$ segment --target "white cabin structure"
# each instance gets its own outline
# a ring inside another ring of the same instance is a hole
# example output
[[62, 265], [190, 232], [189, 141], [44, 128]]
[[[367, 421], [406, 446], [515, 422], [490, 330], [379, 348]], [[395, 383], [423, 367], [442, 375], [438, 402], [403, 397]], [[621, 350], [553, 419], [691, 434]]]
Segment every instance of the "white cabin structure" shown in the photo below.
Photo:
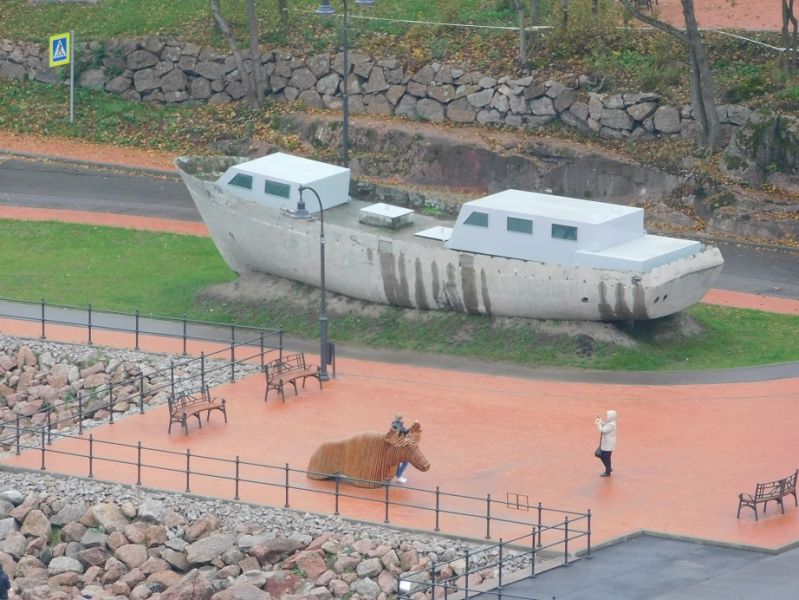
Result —
[[[300, 198], [299, 186], [308, 186], [317, 192], [325, 210], [349, 201], [350, 169], [279, 152], [232, 166], [217, 180], [217, 184], [235, 194], [257, 203], [280, 209], [294, 210]], [[308, 191], [302, 195], [309, 213], [318, 213], [320, 208], [312, 192]]]
[[506, 190], [462, 205], [458, 218], [446, 246], [453, 250], [555, 264], [627, 271], [648, 272], [657, 267], [700, 252], [702, 246], [699, 242], [646, 234], [644, 227], [644, 210], [639, 208], [516, 190]]

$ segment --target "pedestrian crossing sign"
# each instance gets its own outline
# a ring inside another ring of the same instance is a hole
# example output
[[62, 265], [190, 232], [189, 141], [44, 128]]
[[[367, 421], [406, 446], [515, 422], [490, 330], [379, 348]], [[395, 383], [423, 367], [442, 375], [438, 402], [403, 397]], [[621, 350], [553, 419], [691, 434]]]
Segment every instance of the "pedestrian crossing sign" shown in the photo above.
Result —
[[70, 63], [70, 50], [71, 38], [70, 33], [62, 33], [50, 37], [49, 52], [50, 56], [49, 65], [52, 67], [66, 65]]

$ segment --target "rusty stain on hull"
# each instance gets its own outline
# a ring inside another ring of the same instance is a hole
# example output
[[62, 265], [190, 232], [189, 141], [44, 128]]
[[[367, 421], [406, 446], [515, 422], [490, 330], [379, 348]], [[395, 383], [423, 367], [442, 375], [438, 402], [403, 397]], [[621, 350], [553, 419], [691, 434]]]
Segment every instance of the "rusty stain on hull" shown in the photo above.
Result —
[[491, 306], [491, 301], [489, 293], [489, 286], [485, 269], [481, 269], [481, 287], [482, 297], [485, 314], [490, 316], [492, 315]]
[[461, 280], [463, 299], [466, 311], [470, 314], [481, 314], [478, 297], [476, 275], [474, 267], [474, 257], [469, 255], [460, 254]]
[[466, 312], [463, 303], [458, 295], [457, 270], [454, 264], [448, 262], [447, 269], [447, 282], [444, 290], [447, 303], [451, 308], [457, 312]]
[[400, 273], [398, 279], [396, 270], [394, 255], [390, 253], [380, 253], [381, 272], [384, 290], [388, 303], [401, 307], [412, 308], [410, 302], [404, 265], [400, 260]]
[[416, 307], [424, 309], [431, 309], [428, 301], [424, 284], [422, 260], [417, 258], [415, 262], [415, 295]]

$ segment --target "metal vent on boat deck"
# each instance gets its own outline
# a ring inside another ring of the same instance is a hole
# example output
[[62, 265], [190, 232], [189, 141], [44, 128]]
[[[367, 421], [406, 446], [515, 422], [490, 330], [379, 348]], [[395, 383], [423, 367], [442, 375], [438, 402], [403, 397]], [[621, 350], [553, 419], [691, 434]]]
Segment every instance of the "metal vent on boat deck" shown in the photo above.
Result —
[[413, 235], [420, 237], [438, 240], [445, 242], [449, 240], [453, 232], [453, 228], [437, 226], [432, 228], [417, 232]]

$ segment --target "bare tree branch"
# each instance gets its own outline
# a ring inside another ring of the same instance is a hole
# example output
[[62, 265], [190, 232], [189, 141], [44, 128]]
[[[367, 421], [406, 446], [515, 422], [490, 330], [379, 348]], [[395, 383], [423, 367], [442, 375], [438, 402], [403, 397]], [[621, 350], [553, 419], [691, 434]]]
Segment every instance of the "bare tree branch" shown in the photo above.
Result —
[[[209, 0], [212, 13], [222, 32], [234, 56], [241, 79], [245, 86], [245, 97], [250, 107], [254, 110], [259, 109], [261, 105], [257, 97], [250, 77], [247, 72], [244, 59], [229, 23], [222, 14], [220, 9], [219, 0]], [[260, 59], [257, 64], [260, 65]]]
[[715, 92], [712, 73], [695, 15], [693, 0], [680, 0], [685, 21], [685, 31], [643, 13], [631, 4], [630, 0], [619, 0], [628, 12], [637, 19], [674, 37], [687, 45], [690, 57], [690, 73], [691, 93], [695, 120], [698, 126], [697, 142], [700, 148], [705, 148], [712, 153], [720, 137], [721, 131], [720, 121], [715, 103]]

